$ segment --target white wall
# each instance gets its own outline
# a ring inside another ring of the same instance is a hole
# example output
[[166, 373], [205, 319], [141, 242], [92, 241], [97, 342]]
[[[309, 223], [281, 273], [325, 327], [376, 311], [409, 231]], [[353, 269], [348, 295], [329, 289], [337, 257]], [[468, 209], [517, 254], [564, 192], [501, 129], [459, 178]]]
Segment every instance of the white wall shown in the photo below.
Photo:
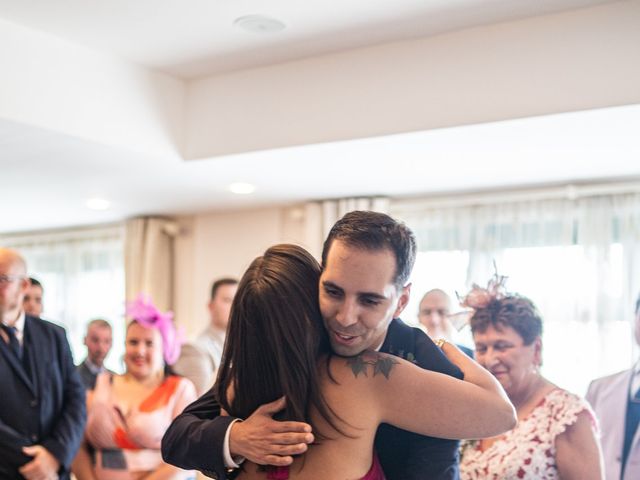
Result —
[[28, 28], [0, 21], [0, 118], [50, 129], [65, 134], [148, 153], [190, 159], [313, 143], [337, 141], [563, 112], [640, 103], [640, 27], [640, 2], [619, 1], [581, 9], [466, 29], [439, 35], [351, 50], [185, 82]]
[[215, 76], [191, 82], [187, 87], [186, 159], [203, 158], [226, 154], [304, 144], [352, 139], [611, 106], [640, 103], [640, 2], [614, 2], [594, 7], [472, 28], [436, 36], [380, 45]]
[[74, 137], [82, 138], [143, 153], [179, 158], [183, 140], [183, 112], [186, 88], [182, 82], [167, 75], [149, 70], [117, 58], [63, 40], [57, 37], [0, 20], [0, 117], [24, 124], [28, 124]]
[[312, 249], [318, 245], [307, 240], [305, 208], [298, 206], [288, 206], [220, 213], [205, 213], [177, 218], [183, 232], [176, 238], [175, 314], [177, 322], [184, 326], [189, 336], [195, 335], [207, 325], [208, 319], [206, 308], [212, 281], [222, 276], [231, 276], [239, 279], [252, 260], [263, 253], [269, 246], [279, 243], [296, 243]]

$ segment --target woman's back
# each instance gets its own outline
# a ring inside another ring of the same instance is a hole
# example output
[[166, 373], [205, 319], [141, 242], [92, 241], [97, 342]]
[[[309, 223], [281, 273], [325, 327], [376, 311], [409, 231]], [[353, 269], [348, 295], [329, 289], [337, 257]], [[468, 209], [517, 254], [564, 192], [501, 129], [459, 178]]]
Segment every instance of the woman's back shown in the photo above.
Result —
[[[388, 423], [420, 434], [445, 438], [475, 438], [483, 436], [489, 429], [499, 433], [514, 425], [513, 409], [509, 403], [501, 399], [501, 395], [472, 383], [457, 380], [445, 375], [422, 369], [413, 364], [393, 356], [376, 352], [365, 352], [357, 356], [348, 358], [332, 356], [329, 361], [323, 356], [318, 362], [319, 381], [322, 395], [335, 416], [333, 423], [340, 431], [333, 429], [327, 420], [314, 409], [310, 411], [310, 419], [315, 429], [316, 441], [319, 434], [326, 438], [312, 445], [305, 454], [295, 458], [289, 469], [289, 476], [268, 476], [267, 472], [253, 464], [246, 464], [240, 479], [288, 478], [293, 479], [383, 479], [382, 472], [374, 462], [374, 440], [379, 423]], [[474, 363], [453, 346], [447, 345], [447, 354], [468, 364]], [[476, 366], [466, 372], [471, 380], [481, 369]], [[488, 375], [483, 370], [479, 375], [488, 380]]]
[[[357, 374], [345, 358], [333, 356], [328, 363], [332, 379], [328, 374], [326, 359], [320, 359], [319, 366], [321, 389], [325, 400], [336, 415], [336, 424], [342, 433], [333, 429], [328, 423], [315, 409], [310, 410], [311, 420], [315, 427], [316, 441], [305, 454], [297, 457], [289, 468], [289, 479], [338, 479], [342, 478], [357, 479], [365, 478], [379, 479], [384, 477], [378, 476], [366, 477], [373, 464], [373, 444], [376, 431], [380, 422], [378, 405], [372, 394], [377, 380], [373, 381], [374, 365], [364, 365], [364, 370]], [[268, 473], [254, 464], [247, 463], [238, 479], [268, 479]], [[318, 433], [324, 434], [326, 439], [318, 441]], [[279, 479], [287, 477], [272, 476]]]

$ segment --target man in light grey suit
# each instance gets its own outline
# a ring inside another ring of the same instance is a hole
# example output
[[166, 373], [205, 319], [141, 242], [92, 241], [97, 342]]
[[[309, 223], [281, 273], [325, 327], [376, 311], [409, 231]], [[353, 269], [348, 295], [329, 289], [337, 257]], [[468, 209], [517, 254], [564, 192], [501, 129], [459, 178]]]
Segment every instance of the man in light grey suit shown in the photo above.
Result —
[[[607, 480], [635, 480], [640, 479], [640, 430], [638, 426], [640, 422], [640, 359], [631, 369], [595, 380], [590, 385], [586, 398], [591, 404], [600, 422], [601, 432], [601, 440], [604, 456], [606, 476]], [[635, 312], [635, 340], [640, 346], [640, 295], [636, 301]]]
[[238, 281], [233, 278], [222, 278], [215, 281], [212, 286], [208, 307], [210, 319], [210, 324], [198, 337], [194, 342], [188, 343], [183, 346], [180, 357], [173, 367], [175, 372], [187, 378], [193, 382], [199, 396], [211, 388], [214, 382], [221, 359], [232, 302], [236, 292]]

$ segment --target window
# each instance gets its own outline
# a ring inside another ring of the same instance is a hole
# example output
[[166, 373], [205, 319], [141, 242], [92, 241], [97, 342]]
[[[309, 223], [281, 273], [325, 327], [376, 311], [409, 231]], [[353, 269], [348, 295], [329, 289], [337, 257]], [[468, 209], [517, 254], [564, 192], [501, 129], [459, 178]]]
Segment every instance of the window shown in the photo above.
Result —
[[[553, 382], [575, 393], [584, 394], [590, 381], [598, 377], [629, 368], [637, 357], [638, 349], [632, 333], [635, 301], [640, 291], [640, 195], [631, 194], [554, 200], [531, 201], [438, 208], [403, 210], [401, 204], [395, 205], [393, 215], [404, 220], [416, 233], [420, 250], [412, 277], [412, 300], [403, 317], [415, 323], [421, 294], [433, 288], [441, 288], [451, 295], [455, 307], [455, 292], [466, 293], [473, 282], [483, 286], [494, 272], [492, 264], [495, 260], [500, 274], [508, 276], [507, 289], [528, 297], [536, 304], [544, 320], [542, 373]], [[471, 340], [468, 328], [456, 340], [465, 345]]]
[[[628, 368], [633, 358], [633, 339], [625, 310], [634, 308], [622, 302], [623, 253], [621, 244], [612, 244], [608, 252], [609, 262], [603, 278], [585, 248], [580, 246], [535, 247], [505, 249], [497, 263], [500, 274], [508, 276], [507, 289], [513, 292], [520, 292], [531, 299], [539, 309], [543, 318], [543, 375], [553, 382], [573, 392], [584, 394], [590, 381], [599, 376]], [[452, 312], [456, 311], [456, 291], [464, 295], [474, 281], [483, 287], [494, 271], [487, 269], [484, 274], [476, 274], [476, 278], [466, 278], [469, 267], [469, 251], [436, 251], [432, 252], [419, 252], [412, 278], [412, 298], [403, 316], [406, 320], [415, 324], [419, 303], [423, 293], [433, 288], [441, 288], [452, 297]], [[464, 326], [456, 340], [465, 345], [473, 345], [469, 328]], [[599, 305], [603, 305], [607, 312], [614, 312], [613, 319], [599, 318]]]
[[124, 350], [124, 309], [125, 291], [124, 284], [123, 229], [119, 226], [94, 229], [36, 234], [17, 237], [5, 237], [0, 240], [3, 245], [17, 249], [27, 261], [29, 275], [37, 279], [43, 284], [44, 292], [43, 302], [44, 308], [42, 317], [65, 327], [76, 365], [86, 357], [86, 351], [83, 341], [87, 323], [94, 318], [103, 318], [109, 321], [113, 328], [113, 346], [105, 365], [115, 371], [122, 371], [121, 360]]

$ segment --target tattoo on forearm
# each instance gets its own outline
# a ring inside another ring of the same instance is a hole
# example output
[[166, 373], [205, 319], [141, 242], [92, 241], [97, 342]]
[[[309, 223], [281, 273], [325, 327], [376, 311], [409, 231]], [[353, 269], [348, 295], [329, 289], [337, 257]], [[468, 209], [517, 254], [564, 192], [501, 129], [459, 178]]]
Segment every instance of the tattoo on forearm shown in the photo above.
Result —
[[373, 367], [373, 377], [380, 373], [388, 379], [394, 365], [400, 363], [392, 357], [387, 355], [382, 355], [377, 352], [364, 352], [356, 356], [347, 359], [347, 364], [351, 369], [356, 379], [361, 372], [364, 376], [368, 376], [367, 371], [369, 367]]

